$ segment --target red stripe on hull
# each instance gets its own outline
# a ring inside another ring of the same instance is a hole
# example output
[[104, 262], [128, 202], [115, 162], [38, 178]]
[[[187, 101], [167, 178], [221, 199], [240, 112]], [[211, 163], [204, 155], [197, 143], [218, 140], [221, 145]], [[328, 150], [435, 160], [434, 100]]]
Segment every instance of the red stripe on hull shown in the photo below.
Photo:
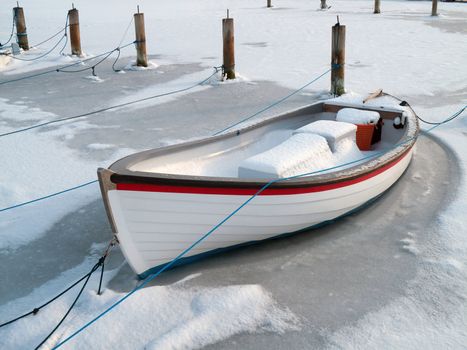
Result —
[[[212, 187], [194, 187], [188, 186], [166, 185], [138, 184], [126, 183], [116, 183], [116, 190], [147, 192], [179, 193], [194, 194], [234, 195], [246, 195], [251, 196], [256, 194], [261, 187], [255, 188]], [[401, 161], [409, 153], [408, 151], [395, 160], [374, 171], [353, 179], [324, 185], [313, 185], [300, 187], [286, 188], [267, 188], [258, 195], [289, 195], [321, 192], [336, 189], [352, 185], [362, 182], [378, 175], [391, 168]]]

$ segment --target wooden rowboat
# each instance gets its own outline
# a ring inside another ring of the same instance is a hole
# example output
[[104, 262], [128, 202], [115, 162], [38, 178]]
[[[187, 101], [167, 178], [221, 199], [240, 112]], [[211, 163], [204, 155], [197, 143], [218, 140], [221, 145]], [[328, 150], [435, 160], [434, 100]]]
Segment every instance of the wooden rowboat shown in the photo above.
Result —
[[[297, 232], [340, 217], [361, 207], [384, 192], [400, 178], [410, 163], [412, 152], [419, 130], [417, 118], [411, 111], [398, 106], [392, 108], [330, 101], [313, 104], [234, 131], [198, 140], [136, 153], [119, 160], [106, 169], [99, 169], [98, 174], [103, 198], [111, 226], [121, 245], [122, 250], [129, 264], [140, 277], [144, 277], [154, 269], [169, 262], [234, 211], [252, 196], [257, 196], [222, 225], [212, 234], [187, 253], [179, 262], [183, 262], [230, 247]], [[350, 107], [357, 114], [371, 111], [381, 117], [376, 135], [371, 136], [373, 143], [369, 149], [363, 150], [356, 147], [366, 128], [335, 120], [344, 109], [348, 112]], [[268, 187], [258, 194], [259, 189], [269, 183]]]

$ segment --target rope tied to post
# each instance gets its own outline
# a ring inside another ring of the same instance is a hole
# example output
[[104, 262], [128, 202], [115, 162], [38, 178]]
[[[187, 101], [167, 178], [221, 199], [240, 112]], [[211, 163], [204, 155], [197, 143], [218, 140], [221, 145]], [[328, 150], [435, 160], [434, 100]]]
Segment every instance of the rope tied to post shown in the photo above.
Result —
[[13, 13], [13, 18], [12, 27], [10, 35], [8, 39], [4, 44], [0, 43], [0, 49], [1, 49], [7, 45], [11, 40], [13, 38], [15, 25], [16, 17], [14, 10]]
[[214, 65], [213, 70], [214, 68], [216, 73], [223, 70], [223, 65], [219, 65], [221, 66], [215, 66]]
[[331, 90], [334, 96], [339, 96], [345, 93], [344, 82], [345, 41], [345, 25], [341, 25], [339, 20], [339, 16], [337, 16], [337, 22], [332, 28], [332, 44], [331, 65], [332, 69], [331, 78]]
[[[37, 60], [47, 56], [55, 50], [59, 45], [62, 40], [65, 39], [65, 42], [59, 53], [62, 54], [68, 42], [67, 29], [69, 26], [68, 21], [68, 17], [67, 15], [64, 28], [54, 34], [48, 38], [44, 40], [38, 44], [34, 45], [31, 45], [31, 47], [36, 47], [41, 45], [51, 40], [57, 36], [61, 33], [64, 32], [63, 34], [57, 42], [52, 48], [43, 54], [36, 57], [30, 59], [24, 58], [19, 57], [12, 54], [8, 56], [16, 60], [29, 62]], [[22, 35], [26, 36], [28, 34], [25, 32], [21, 33], [17, 33], [18, 36], [22, 36]], [[5, 82], [1, 82], [0, 84], [2, 84]]]
[[84, 280], [84, 282], [80, 289], [80, 290], [65, 314], [53, 329], [41, 342], [35, 349], [37, 349], [41, 346], [48, 340], [64, 321], [72, 310], [81, 296], [93, 273], [101, 267], [101, 272], [97, 294], [101, 296], [101, 289], [105, 262], [114, 247], [119, 243], [117, 237], [114, 236], [97, 262], [87, 274], [86, 274], [64, 290], [46, 302], [30, 311], [6, 322], [0, 324], [0, 328], [4, 327], [31, 315], [37, 315], [39, 311], [59, 298], [71, 290]]
[[112, 239], [109, 243], [106, 249], [103, 254], [99, 260], [99, 262], [101, 265], [101, 272], [100, 277], [98, 290], [97, 294], [101, 296], [101, 289], [103, 277], [105, 265], [105, 261], [107, 257], [108, 257], [115, 246], [119, 243], [118, 239], [116, 235], [114, 235]]
[[224, 78], [227, 76], [227, 72], [231, 70], [235, 70], [235, 66], [237, 65], [234, 64], [229, 66], [225, 66], [224, 64], [220, 66], [222, 70], [222, 77]]
[[[75, 70], [67, 71], [63, 69], [65, 69], [79, 65], [89, 61], [91, 61], [101, 57], [106, 56], [104, 60], [96, 64], [97, 66], [111, 55], [108, 55], [112, 53], [116, 50], [114, 48], [113, 50], [105, 52], [89, 58], [77, 61], [77, 62], [66, 65], [30, 75], [26, 76], [5, 81], [0, 81], [0, 85], [2, 85], [24, 80], [37, 77], [48, 74], [56, 72], [69, 73], [76, 73], [81, 72], [85, 70], [91, 69], [91, 66], [84, 69]], [[120, 50], [134, 44], [136, 42], [132, 42], [127, 44], [119, 47]], [[21, 60], [21, 59], [17, 57], [11, 56], [12, 57]], [[66, 35], [65, 38], [69, 38]], [[64, 47], [66, 46], [66, 40]], [[62, 52], [64, 48], [60, 51]]]
[[117, 56], [115, 60], [112, 65], [112, 68], [114, 72], [120, 72], [123, 70], [119, 69], [116, 69], [115, 66], [118, 61], [120, 57], [121, 53], [120, 47], [118, 47], [115, 49], [118, 53]]

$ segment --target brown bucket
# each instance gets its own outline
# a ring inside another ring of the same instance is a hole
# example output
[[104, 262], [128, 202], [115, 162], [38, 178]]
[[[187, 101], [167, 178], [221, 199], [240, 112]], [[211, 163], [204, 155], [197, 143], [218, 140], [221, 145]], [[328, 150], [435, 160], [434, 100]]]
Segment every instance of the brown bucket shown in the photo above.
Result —
[[357, 146], [358, 146], [360, 150], [365, 151], [370, 150], [375, 126], [372, 124], [357, 124], [356, 140]]

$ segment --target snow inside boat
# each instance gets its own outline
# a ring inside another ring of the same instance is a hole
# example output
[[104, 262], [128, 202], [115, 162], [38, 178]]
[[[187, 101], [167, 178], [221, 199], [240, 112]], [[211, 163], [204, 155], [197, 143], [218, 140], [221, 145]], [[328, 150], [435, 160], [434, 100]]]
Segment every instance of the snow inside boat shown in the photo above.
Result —
[[129, 264], [140, 277], [146, 276], [154, 268], [168, 263], [219, 223], [272, 180], [288, 178], [274, 182], [187, 254], [181, 262], [230, 247], [292, 233], [335, 219], [359, 208], [380, 195], [398, 180], [410, 163], [412, 152], [419, 130], [416, 116], [409, 110], [402, 107], [393, 108], [344, 103], [331, 100], [307, 106], [234, 131], [203, 139], [145, 151], [128, 156], [114, 163], [107, 169], [99, 169], [98, 174], [105, 205], [111, 226], [119, 241], [123, 252]]

